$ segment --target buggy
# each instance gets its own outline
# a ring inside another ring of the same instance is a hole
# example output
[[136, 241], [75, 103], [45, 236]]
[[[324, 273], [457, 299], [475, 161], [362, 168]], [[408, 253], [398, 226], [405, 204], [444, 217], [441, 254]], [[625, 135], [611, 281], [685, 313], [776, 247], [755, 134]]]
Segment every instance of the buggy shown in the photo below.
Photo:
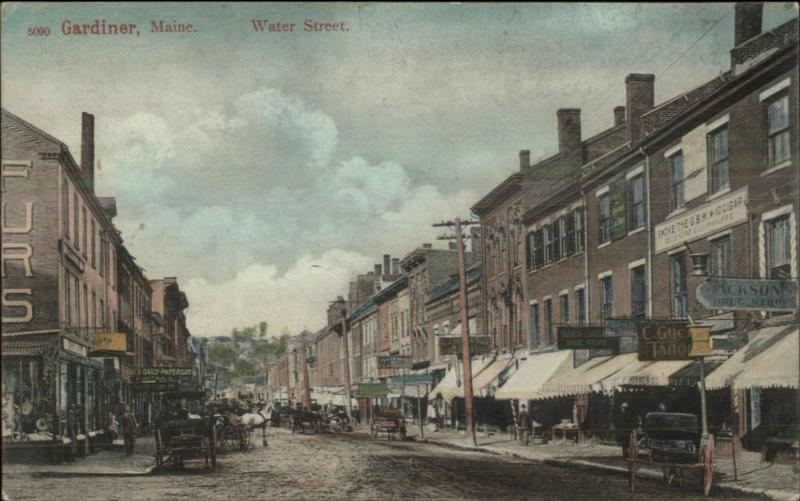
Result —
[[372, 439], [376, 439], [380, 433], [386, 433], [387, 439], [397, 439], [401, 440], [405, 438], [406, 434], [405, 420], [400, 409], [385, 409], [370, 420], [370, 435]]
[[[157, 466], [163, 466], [165, 457], [171, 458], [174, 466], [178, 468], [184, 468], [186, 459], [190, 457], [204, 457], [204, 468], [216, 468], [217, 440], [216, 428], [210, 420], [184, 411], [175, 410], [165, 415], [158, 422], [155, 435], [155, 443], [156, 447], [155, 456]], [[174, 391], [161, 393], [162, 406], [175, 408], [175, 403], [181, 400], [205, 401], [206, 393], [202, 391]]]

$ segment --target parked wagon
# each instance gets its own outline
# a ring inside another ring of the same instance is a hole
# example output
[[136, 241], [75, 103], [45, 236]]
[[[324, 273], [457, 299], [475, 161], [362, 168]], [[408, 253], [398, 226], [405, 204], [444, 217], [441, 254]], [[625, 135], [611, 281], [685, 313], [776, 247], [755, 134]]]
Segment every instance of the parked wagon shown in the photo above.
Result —
[[318, 413], [313, 411], [301, 409], [297, 409], [291, 412], [289, 420], [289, 424], [292, 434], [298, 432], [305, 433], [306, 429], [313, 430], [314, 433], [320, 433], [323, 428], [323, 421], [321, 415]]
[[373, 416], [369, 423], [370, 429], [370, 435], [372, 439], [376, 439], [382, 433], [386, 434], [387, 440], [396, 439], [401, 440], [405, 438], [406, 434], [405, 420], [400, 410], [396, 409], [384, 409], [379, 415]]
[[690, 414], [655, 412], [646, 414], [644, 426], [644, 436], [639, 436], [635, 430], [631, 433], [628, 462], [629, 466], [629, 484], [631, 491], [635, 491], [639, 464], [661, 465], [665, 482], [671, 483], [675, 476], [682, 477], [685, 470], [699, 471], [702, 478], [703, 491], [707, 497], [710, 493], [713, 481], [713, 462], [714, 440], [711, 434], [703, 435], [699, 429], [697, 416]]
[[155, 443], [156, 447], [155, 456], [157, 466], [162, 466], [165, 458], [170, 458], [174, 466], [178, 468], [184, 468], [186, 459], [200, 457], [204, 458], [204, 467], [216, 468], [216, 458], [218, 445], [216, 428], [209, 418], [189, 413], [184, 409], [178, 408], [176, 404], [182, 400], [205, 400], [205, 391], [176, 391], [161, 393], [162, 404], [168, 411], [158, 423], [155, 434]]

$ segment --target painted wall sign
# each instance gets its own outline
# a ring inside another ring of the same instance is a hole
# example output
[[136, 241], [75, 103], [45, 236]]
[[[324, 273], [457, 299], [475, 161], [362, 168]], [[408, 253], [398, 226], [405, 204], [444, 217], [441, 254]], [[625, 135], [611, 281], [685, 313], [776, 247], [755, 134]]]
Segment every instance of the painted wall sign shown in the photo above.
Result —
[[144, 376], [193, 376], [193, 368], [189, 367], [143, 367], [139, 369], [139, 375]]
[[[461, 355], [462, 349], [461, 336], [442, 336], [437, 338], [439, 343], [439, 350], [440, 355]], [[489, 353], [491, 346], [491, 340], [489, 336], [470, 336], [470, 352], [471, 356], [479, 355]]]
[[[35, 275], [31, 264], [34, 250], [29, 237], [34, 227], [34, 201], [19, 201], [17, 206], [9, 207], [6, 197], [11, 198], [12, 193], [5, 193], [7, 188], [7, 178], [21, 178], [30, 181], [33, 164], [28, 160], [4, 160], [0, 168], [0, 184], [4, 193], [2, 207], [0, 211], [0, 226], [3, 237], [0, 264], [4, 285], [11, 283], [22, 285], [24, 287], [3, 287], [0, 299], [2, 307], [2, 324], [30, 323], [34, 318], [33, 295], [33, 288], [25, 287]], [[14, 221], [10, 221], [9, 213], [13, 213]], [[16, 190], [8, 190], [14, 192], [15, 198], [17, 194]], [[17, 216], [24, 213], [24, 219]], [[25, 210], [17, 210], [23, 205]], [[13, 263], [13, 267], [7, 265]], [[17, 241], [20, 239], [28, 241]]]
[[378, 383], [367, 383], [359, 385], [355, 395], [359, 398], [376, 398], [385, 397], [389, 392], [389, 388], [387, 385]]
[[412, 363], [412, 357], [408, 356], [395, 355], [391, 356], [377, 356], [377, 363], [378, 369], [406, 369], [411, 367]]
[[88, 348], [67, 338], [62, 338], [62, 348], [66, 351], [86, 357], [88, 356]]
[[638, 338], [638, 360], [643, 361], [686, 360], [692, 360], [689, 356], [692, 346], [692, 339], [688, 329], [688, 321], [680, 320], [643, 320], [639, 321]]
[[125, 334], [123, 333], [102, 332], [94, 335], [92, 342], [92, 352], [117, 353], [123, 354], [126, 352], [127, 344], [127, 339]]
[[747, 218], [748, 189], [745, 187], [691, 210], [689, 210], [655, 226], [655, 245], [656, 253], [664, 252], [670, 249], [709, 235], [735, 225], [746, 222]]
[[617, 353], [619, 349], [619, 339], [615, 337], [608, 337], [604, 335], [604, 327], [599, 325], [559, 325], [557, 328], [557, 346], [559, 350], [610, 350]]
[[798, 285], [795, 280], [731, 278], [715, 278], [711, 277], [697, 287], [697, 299], [709, 309], [728, 310], [790, 311], [796, 309]]

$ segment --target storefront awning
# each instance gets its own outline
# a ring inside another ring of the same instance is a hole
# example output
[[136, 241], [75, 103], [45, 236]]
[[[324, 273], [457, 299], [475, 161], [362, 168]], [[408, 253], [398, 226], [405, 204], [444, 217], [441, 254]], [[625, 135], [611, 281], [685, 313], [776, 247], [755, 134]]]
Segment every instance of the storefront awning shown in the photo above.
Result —
[[560, 371], [542, 386], [542, 398], [553, 398], [583, 394], [602, 391], [602, 381], [617, 373], [625, 367], [636, 361], [637, 357], [636, 353], [630, 353], [621, 355], [600, 357], [589, 360], [578, 367]]
[[529, 355], [526, 360], [519, 360], [519, 367], [503, 385], [495, 393], [495, 398], [499, 400], [517, 399], [522, 400], [541, 398], [542, 387], [557, 373], [571, 368], [573, 355], [571, 349], [552, 352]]
[[[440, 394], [445, 401], [449, 401], [457, 397], [464, 398], [464, 391], [463, 387], [461, 362], [459, 361], [457, 368], [454, 366], [450, 368], [444, 377], [439, 383], [429, 394], [429, 399], [434, 401]], [[471, 369], [473, 374], [472, 379], [473, 383], [480, 374], [492, 359], [488, 358], [478, 358], [472, 359]]]
[[498, 385], [498, 379], [503, 372], [508, 368], [511, 361], [510, 357], [503, 359], [498, 359], [490, 363], [478, 376], [474, 378], [473, 391], [476, 396], [486, 397], [494, 394]]
[[615, 374], [603, 380], [602, 385], [604, 391], [612, 391], [618, 387], [627, 386], [670, 386], [670, 376], [692, 364], [694, 361], [658, 361], [654, 362], [650, 361], [645, 362], [639, 361], [636, 354], [631, 354], [635, 356], [630, 363]]
[[710, 375], [706, 379], [706, 387], [711, 390], [729, 386], [735, 389], [745, 389], [755, 387], [769, 388], [773, 387], [798, 388], [800, 376], [798, 361], [800, 354], [800, 331], [795, 324], [760, 328], [751, 341], [737, 352]]
[[14, 356], [40, 356], [56, 344], [54, 340], [45, 340], [39, 339], [33, 340], [29, 339], [25, 340], [17, 339], [15, 340], [4, 340], [2, 343], [2, 350], [1, 352], [3, 357]]

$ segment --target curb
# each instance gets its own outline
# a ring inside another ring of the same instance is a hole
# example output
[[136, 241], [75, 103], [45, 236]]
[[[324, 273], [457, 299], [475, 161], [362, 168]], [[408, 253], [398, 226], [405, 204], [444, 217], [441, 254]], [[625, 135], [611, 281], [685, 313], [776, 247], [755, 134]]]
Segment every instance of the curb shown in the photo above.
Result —
[[154, 464], [143, 470], [138, 470], [134, 471], [130, 470], [116, 471], [76, 471], [72, 472], [68, 471], [52, 471], [34, 472], [30, 475], [34, 477], [58, 478], [81, 477], [118, 477], [141, 476], [147, 476], [153, 473], [157, 466]]
[[[512, 451], [497, 450], [480, 447], [463, 446], [457, 444], [442, 442], [425, 438], [411, 437], [416, 442], [430, 444], [452, 449], [487, 453], [499, 456], [507, 456], [528, 461], [554, 466], [567, 467], [579, 466], [619, 473], [628, 474], [628, 469], [623, 467], [579, 459], [565, 459], [549, 458], [539, 459], [526, 457]], [[762, 489], [726, 484], [716, 482], [715, 487], [720, 490], [727, 490], [765, 497], [778, 501], [800, 501], [800, 495], [790, 491], [778, 489]], [[660, 479], [661, 475], [652, 471], [640, 469], [639, 476], [654, 479]]]

